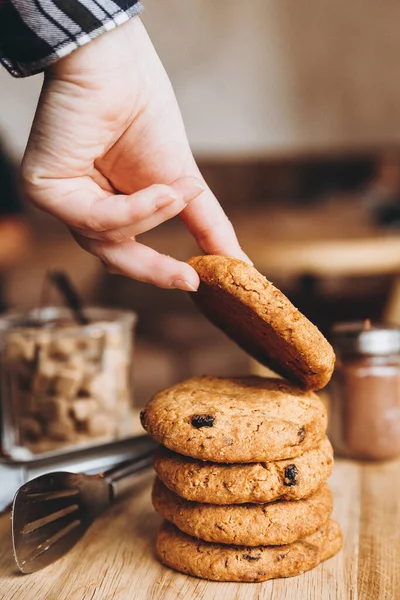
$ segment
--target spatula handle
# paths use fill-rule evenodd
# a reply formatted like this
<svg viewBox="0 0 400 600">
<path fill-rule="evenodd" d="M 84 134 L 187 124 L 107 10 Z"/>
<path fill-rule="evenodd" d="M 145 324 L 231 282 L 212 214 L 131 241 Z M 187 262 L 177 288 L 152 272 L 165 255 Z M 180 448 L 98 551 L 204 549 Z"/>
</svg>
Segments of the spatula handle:
<svg viewBox="0 0 400 600">
<path fill-rule="evenodd" d="M 133 487 L 137 479 L 137 474 L 142 471 L 148 468 L 153 464 L 154 452 L 157 445 L 154 441 L 149 438 L 149 443 L 145 445 L 148 447 L 139 455 L 133 459 L 124 462 L 102 474 L 104 478 L 108 483 L 110 488 L 111 498 L 112 502 L 118 499 L 122 495 Z"/>
</svg>

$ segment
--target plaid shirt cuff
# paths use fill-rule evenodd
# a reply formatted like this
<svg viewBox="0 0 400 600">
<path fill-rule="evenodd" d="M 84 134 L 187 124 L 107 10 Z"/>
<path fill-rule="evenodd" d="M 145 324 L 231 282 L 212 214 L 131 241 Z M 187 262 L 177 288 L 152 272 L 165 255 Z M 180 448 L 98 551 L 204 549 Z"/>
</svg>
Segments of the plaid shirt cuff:
<svg viewBox="0 0 400 600">
<path fill-rule="evenodd" d="M 89 42 L 96 37 L 119 26 L 142 11 L 142 6 L 138 0 L 0 0 L 0 61 L 14 77 L 25 77 L 42 71 L 49 65 Z"/>
</svg>

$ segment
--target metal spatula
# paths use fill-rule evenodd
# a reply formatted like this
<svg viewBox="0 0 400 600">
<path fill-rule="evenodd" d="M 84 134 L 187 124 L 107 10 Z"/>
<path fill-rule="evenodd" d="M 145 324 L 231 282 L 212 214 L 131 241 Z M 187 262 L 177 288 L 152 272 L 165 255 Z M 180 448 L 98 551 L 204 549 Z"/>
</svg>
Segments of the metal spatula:
<svg viewBox="0 0 400 600">
<path fill-rule="evenodd" d="M 32 573 L 50 565 L 68 552 L 84 534 L 95 519 L 134 485 L 137 473 L 151 465 L 156 444 L 149 439 L 149 446 L 146 453 L 124 462 L 101 474 L 93 475 L 58 472 L 43 475 L 27 483 L 20 488 L 14 499 L 12 514 L 12 531 L 15 561 L 22 573 Z"/>
</svg>

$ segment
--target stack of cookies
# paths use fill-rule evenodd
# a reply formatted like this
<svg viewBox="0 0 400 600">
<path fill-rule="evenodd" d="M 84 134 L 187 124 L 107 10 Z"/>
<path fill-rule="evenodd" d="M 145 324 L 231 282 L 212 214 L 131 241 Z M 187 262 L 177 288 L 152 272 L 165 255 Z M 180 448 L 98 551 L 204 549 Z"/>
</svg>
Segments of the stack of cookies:
<svg viewBox="0 0 400 600">
<path fill-rule="evenodd" d="M 296 575 L 314 567 L 340 550 L 341 532 L 338 524 L 331 520 L 332 497 L 326 482 L 333 468 L 333 450 L 326 436 L 327 418 L 324 406 L 313 390 L 323 387 L 330 380 L 335 356 L 330 346 L 319 331 L 291 304 L 287 298 L 252 267 L 237 260 L 213 256 L 193 258 L 191 263 L 200 275 L 201 285 L 194 299 L 209 318 L 258 360 L 292 381 L 279 378 L 246 377 L 229 379 L 206 377 L 193 378 L 157 394 L 149 403 L 142 415 L 142 425 L 161 446 L 155 457 L 156 480 L 153 491 L 153 506 L 166 520 L 157 537 L 157 553 L 162 562 L 179 571 L 207 579 L 226 581 L 257 581 Z"/>
</svg>

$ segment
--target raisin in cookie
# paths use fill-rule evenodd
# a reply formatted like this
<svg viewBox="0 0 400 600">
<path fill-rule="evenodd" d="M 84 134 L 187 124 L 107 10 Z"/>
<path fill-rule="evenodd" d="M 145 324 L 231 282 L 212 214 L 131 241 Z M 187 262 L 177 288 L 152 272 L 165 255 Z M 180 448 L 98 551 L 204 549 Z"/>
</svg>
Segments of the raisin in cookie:
<svg viewBox="0 0 400 600">
<path fill-rule="evenodd" d="M 195 377 L 156 394 L 141 414 L 142 425 L 157 442 L 180 454 L 214 462 L 264 462 L 296 457 L 318 445 L 325 435 L 327 423 L 326 409 L 318 396 L 281 379 L 250 376 L 241 378 Z"/>
<path fill-rule="evenodd" d="M 190 502 L 181 498 L 172 492 L 157 478 L 153 488 L 153 506 L 158 513 L 188 535 L 210 542 L 251 546 L 288 544 L 315 532 L 328 520 L 332 511 L 332 495 L 326 483 L 307 499 L 295 501 L 280 501 L 264 504 L 219 505 Z"/>
<path fill-rule="evenodd" d="M 159 478 L 169 489 L 187 500 L 204 503 L 219 504 L 264 503 L 281 499 L 288 500 L 299 500 L 313 494 L 326 480 L 331 475 L 333 467 L 333 449 L 326 436 L 316 448 L 308 451 L 295 459 L 289 459 L 264 463 L 240 464 L 236 463 L 230 464 L 206 462 L 183 456 L 161 447 L 155 453 L 154 466 Z"/>
<path fill-rule="evenodd" d="M 156 551 L 159 558 L 164 564 L 180 572 L 208 580 L 223 581 L 256 582 L 276 578 L 296 576 L 315 567 L 322 562 L 335 555 L 340 550 L 342 543 L 342 537 L 340 528 L 337 522 L 330 520 L 313 534 L 291 544 L 278 546 L 238 547 L 205 542 L 186 535 L 166 520 L 160 530 L 157 538 Z"/>
<path fill-rule="evenodd" d="M 332 375 L 335 357 L 332 347 L 317 328 L 301 313 L 292 304 L 287 297 L 252 266 L 240 260 L 219 256 L 202 256 L 192 258 L 188 262 L 197 272 L 201 281 L 199 290 L 190 296 L 209 320 L 223 331 L 248 353 L 261 363 L 269 367 L 274 371 L 292 380 L 309 389 L 319 390 L 328 383 Z"/>
</svg>

